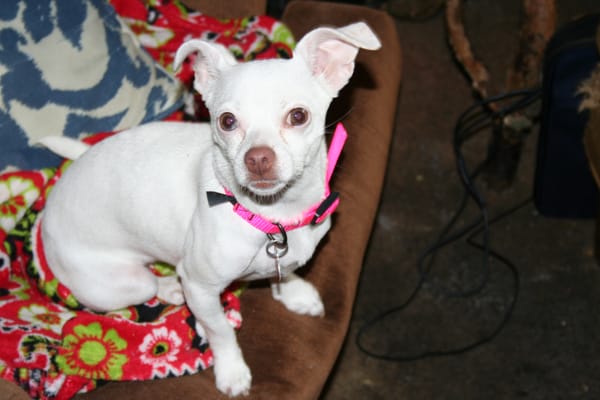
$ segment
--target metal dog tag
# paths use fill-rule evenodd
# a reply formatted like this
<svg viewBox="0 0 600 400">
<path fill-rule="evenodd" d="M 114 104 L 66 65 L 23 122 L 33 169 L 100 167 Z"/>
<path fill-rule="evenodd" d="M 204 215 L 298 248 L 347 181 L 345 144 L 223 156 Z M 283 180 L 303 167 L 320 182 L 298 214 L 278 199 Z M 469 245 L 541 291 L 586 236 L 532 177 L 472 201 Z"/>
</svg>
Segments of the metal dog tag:
<svg viewBox="0 0 600 400">
<path fill-rule="evenodd" d="M 280 258 L 286 254 L 288 250 L 287 244 L 283 246 L 280 242 L 274 241 L 270 241 L 266 247 L 266 251 L 269 256 L 275 260 L 275 267 L 277 275 L 278 281 L 281 281 L 281 275 Z"/>
<path fill-rule="evenodd" d="M 268 256 L 274 259 L 275 265 L 275 269 L 277 276 L 277 283 L 279 284 L 282 278 L 281 271 L 280 258 L 286 255 L 288 251 L 287 235 L 284 228 L 279 223 L 277 225 L 280 231 L 280 238 L 273 234 L 267 234 L 268 239 L 269 241 L 266 246 L 266 251 Z M 278 285 L 278 291 L 280 290 Z"/>
</svg>

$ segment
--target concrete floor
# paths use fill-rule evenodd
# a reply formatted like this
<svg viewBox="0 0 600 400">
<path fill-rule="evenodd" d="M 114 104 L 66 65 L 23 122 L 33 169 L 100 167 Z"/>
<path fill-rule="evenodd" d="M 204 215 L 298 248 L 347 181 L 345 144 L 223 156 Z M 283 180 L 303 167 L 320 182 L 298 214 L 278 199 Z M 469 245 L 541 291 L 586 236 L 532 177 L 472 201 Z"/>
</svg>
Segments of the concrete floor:
<svg viewBox="0 0 600 400">
<path fill-rule="evenodd" d="M 458 116 L 473 100 L 468 81 L 454 61 L 447 44 L 443 14 L 422 22 L 398 21 L 398 32 L 404 49 L 404 79 L 398 109 L 396 134 L 390 156 L 389 169 L 379 215 L 365 262 L 349 336 L 336 369 L 322 398 L 326 400 L 355 399 L 600 399 L 600 389 L 600 270 L 593 256 L 594 221 L 548 218 L 539 214 L 531 203 L 494 225 L 491 233 L 492 247 L 514 262 L 518 271 L 520 288 L 514 314 L 497 338 L 465 354 L 406 362 L 381 361 L 361 353 L 354 341 L 358 328 L 377 313 L 404 301 L 417 283 L 416 263 L 418 256 L 436 236 L 458 205 L 462 191 L 451 146 L 452 130 Z M 419 351 L 453 348 L 467 344 L 491 332 L 503 317 L 514 295 L 514 279 L 508 269 L 498 262 L 492 261 L 490 279 L 481 294 L 470 298 L 448 298 L 442 288 L 459 288 L 474 284 L 482 275 L 481 254 L 462 241 L 441 251 L 436 257 L 431 280 L 408 308 L 389 317 L 386 322 L 369 332 L 365 340 L 375 351 L 409 355 Z M 520 0 L 479 0 L 465 2 L 467 26 L 475 51 L 486 64 L 498 86 L 502 85 L 518 39 Z M 528 138 L 516 180 L 510 188 L 499 193 L 483 190 L 493 215 L 531 196 L 537 139 L 536 133 Z M 599 0 L 557 0 L 560 24 L 580 14 L 600 10 Z M 483 160 L 489 133 L 484 133 L 467 148 L 468 159 L 474 163 Z M 476 217 L 476 207 L 469 207 L 462 222 Z"/>
</svg>

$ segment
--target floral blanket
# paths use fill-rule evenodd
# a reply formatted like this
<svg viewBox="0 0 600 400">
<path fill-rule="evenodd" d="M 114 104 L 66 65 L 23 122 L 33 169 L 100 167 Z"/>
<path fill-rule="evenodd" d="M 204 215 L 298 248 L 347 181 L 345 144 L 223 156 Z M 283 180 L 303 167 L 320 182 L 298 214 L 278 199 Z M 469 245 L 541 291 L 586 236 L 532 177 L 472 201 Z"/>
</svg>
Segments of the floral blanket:
<svg viewBox="0 0 600 400">
<path fill-rule="evenodd" d="M 0 175 L 0 377 L 18 383 L 32 398 L 51 399 L 67 399 L 78 393 L 88 391 L 105 381 L 118 380 L 145 380 L 194 373 L 212 365 L 212 354 L 205 340 L 195 332 L 195 321 L 186 306 L 172 306 L 153 299 L 142 305 L 103 314 L 87 311 L 52 274 L 46 262 L 40 238 L 39 223 L 46 199 L 53 186 L 71 162 L 66 162 L 56 168 L 9 172 Z M 171 69 L 174 52 L 187 37 L 202 37 L 225 44 L 241 60 L 258 58 L 291 56 L 292 36 L 282 24 L 268 17 L 251 17 L 243 19 L 222 21 L 187 10 L 177 2 L 129 0 L 110 0 L 116 10 L 139 37 L 142 44 L 167 70 Z M 221 300 L 229 321 L 238 329 L 241 324 L 239 296 L 243 288 L 235 285 L 223 292 Z M 177 76 L 185 83 L 190 85 L 193 73 L 187 64 Z M 173 274 L 172 267 L 156 263 L 151 269 L 158 275 Z M 99 134 L 86 139 L 90 144 L 103 139 L 108 134 Z"/>
</svg>

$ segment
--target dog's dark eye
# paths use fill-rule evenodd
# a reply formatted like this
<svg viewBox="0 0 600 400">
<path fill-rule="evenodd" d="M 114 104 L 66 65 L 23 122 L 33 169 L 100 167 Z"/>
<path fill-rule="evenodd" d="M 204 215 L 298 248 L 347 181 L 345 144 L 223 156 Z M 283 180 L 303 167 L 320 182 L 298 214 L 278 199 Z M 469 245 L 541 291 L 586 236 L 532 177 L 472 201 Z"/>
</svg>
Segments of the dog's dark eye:
<svg viewBox="0 0 600 400">
<path fill-rule="evenodd" d="M 308 111 L 302 108 L 295 108 L 290 111 L 288 115 L 287 122 L 290 126 L 300 126 L 305 124 L 308 120 L 309 116 Z"/>
<path fill-rule="evenodd" d="M 238 125 L 238 122 L 236 118 L 233 114 L 229 112 L 225 112 L 219 116 L 219 124 L 221 129 L 225 131 L 231 131 L 236 129 Z"/>
</svg>

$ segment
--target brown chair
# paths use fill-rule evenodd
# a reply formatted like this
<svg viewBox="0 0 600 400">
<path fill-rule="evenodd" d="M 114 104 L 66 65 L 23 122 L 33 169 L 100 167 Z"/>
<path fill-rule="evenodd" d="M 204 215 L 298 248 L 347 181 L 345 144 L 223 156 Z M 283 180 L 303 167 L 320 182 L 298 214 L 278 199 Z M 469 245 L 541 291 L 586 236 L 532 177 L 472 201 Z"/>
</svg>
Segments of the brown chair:
<svg viewBox="0 0 600 400">
<path fill-rule="evenodd" d="M 305 271 L 307 279 L 315 284 L 322 296 L 327 311 L 324 319 L 299 316 L 289 312 L 279 303 L 272 300 L 269 287 L 251 287 L 241 296 L 243 325 L 238 335 L 240 345 L 253 375 L 253 381 L 249 399 L 318 399 L 333 368 L 347 333 L 363 259 L 378 207 L 394 125 L 401 74 L 401 54 L 395 21 L 384 12 L 360 6 L 312 1 L 295 1 L 287 5 L 282 18 L 298 38 L 311 29 L 321 25 L 340 26 L 363 20 L 375 30 L 384 47 L 377 52 L 363 51 L 359 53 L 355 72 L 349 84 L 335 101 L 330 112 L 331 121 L 346 115 L 344 121 L 349 137 L 331 187 L 341 193 L 341 203 L 334 217 L 334 226 Z M 226 399 L 215 388 L 213 370 L 208 370 L 189 376 L 142 382 L 112 382 L 78 397 L 84 399 Z M 266 0 L 240 0 L 221 2 L 202 0 L 184 0 L 187 4 L 207 14 L 222 17 L 232 17 L 265 13 Z M 0 381 L 0 392 L 5 398 L 18 399 L 25 394 L 8 382 Z"/>
</svg>

